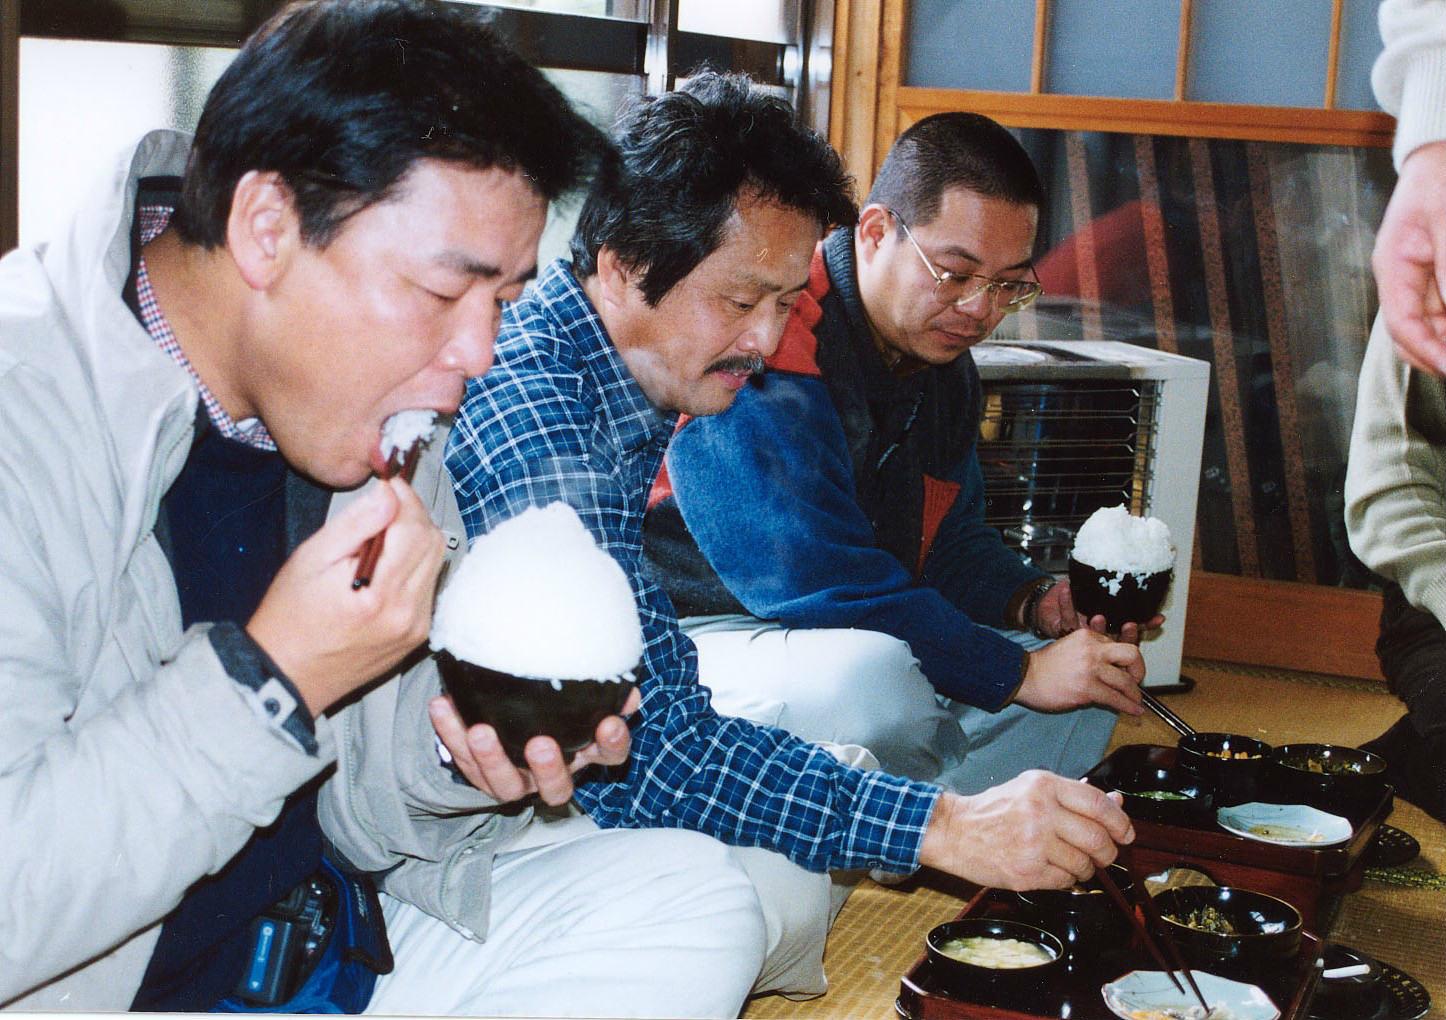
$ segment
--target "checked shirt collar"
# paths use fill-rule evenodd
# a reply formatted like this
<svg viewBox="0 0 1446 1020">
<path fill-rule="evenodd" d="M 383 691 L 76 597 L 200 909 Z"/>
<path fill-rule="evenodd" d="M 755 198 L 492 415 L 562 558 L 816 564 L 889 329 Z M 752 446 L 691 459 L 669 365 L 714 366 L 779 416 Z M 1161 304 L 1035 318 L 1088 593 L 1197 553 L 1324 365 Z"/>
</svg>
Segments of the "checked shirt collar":
<svg viewBox="0 0 1446 1020">
<path fill-rule="evenodd" d="M 548 265 L 535 284 L 535 298 L 558 329 L 582 356 L 583 365 L 602 398 L 603 421 L 613 445 L 629 457 L 654 447 L 663 448 L 672 436 L 678 415 L 660 411 L 648 399 L 630 372 L 606 331 L 602 320 L 574 274 L 570 262 L 560 259 Z"/>
</svg>

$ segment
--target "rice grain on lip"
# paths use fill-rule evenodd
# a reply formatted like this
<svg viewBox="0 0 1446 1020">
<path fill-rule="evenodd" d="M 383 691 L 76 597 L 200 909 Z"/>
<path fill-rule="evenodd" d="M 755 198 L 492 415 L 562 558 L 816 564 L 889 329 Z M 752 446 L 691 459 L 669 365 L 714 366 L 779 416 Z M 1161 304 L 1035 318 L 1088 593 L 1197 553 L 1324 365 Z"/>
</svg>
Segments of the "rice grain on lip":
<svg viewBox="0 0 1446 1020">
<path fill-rule="evenodd" d="M 642 655 L 642 635 L 633 593 L 624 571 L 594 540 L 571 506 L 557 501 L 543 508 L 529 508 L 478 538 L 439 596 L 429 644 L 467 662 L 520 677 L 552 681 L 556 688 L 562 680 L 629 680 Z"/>
<path fill-rule="evenodd" d="M 1167 526 L 1159 518 L 1134 516 L 1122 505 L 1096 510 L 1078 531 L 1071 555 L 1075 560 L 1102 571 L 1112 571 L 1119 575 L 1132 574 L 1140 584 L 1148 577 L 1171 569 L 1174 564 L 1175 553 Z M 1119 582 L 1116 578 L 1111 594 L 1118 594 Z"/>
</svg>

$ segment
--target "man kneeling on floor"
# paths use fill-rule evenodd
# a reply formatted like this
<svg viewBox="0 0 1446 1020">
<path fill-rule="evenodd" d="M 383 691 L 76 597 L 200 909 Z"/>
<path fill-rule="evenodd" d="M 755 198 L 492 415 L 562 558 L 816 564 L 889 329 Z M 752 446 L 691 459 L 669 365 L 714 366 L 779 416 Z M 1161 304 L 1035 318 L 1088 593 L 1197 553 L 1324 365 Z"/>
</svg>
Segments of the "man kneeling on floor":
<svg viewBox="0 0 1446 1020">
<path fill-rule="evenodd" d="M 827 870 L 877 868 L 903 874 L 925 864 L 993 887 L 1065 886 L 1114 858 L 1116 844 L 1134 836 L 1117 800 L 1081 783 L 1038 771 L 973 797 L 844 763 L 832 752 L 776 729 L 716 714 L 697 679 L 694 653 L 661 589 L 645 575 L 641 546 L 646 497 L 679 414 L 722 413 L 777 344 L 790 309 L 806 286 L 813 249 L 830 223 L 850 223 L 855 214 L 838 158 L 819 137 L 795 125 L 792 110 L 738 76 L 696 75 L 684 89 L 641 103 L 620 127 L 621 166 L 600 178 L 583 209 L 569 261 L 556 260 L 504 314 L 495 367 L 472 385 L 449 441 L 448 459 L 469 535 L 481 537 L 531 507 L 565 500 L 629 578 L 642 622 L 641 705 L 631 717 L 631 759 L 622 765 L 570 776 L 554 741 L 536 736 L 526 746 L 526 770 L 512 766 L 489 725 L 465 729 L 445 699 L 435 707 L 438 731 L 464 777 L 494 800 L 509 801 L 537 791 L 548 805 L 574 801 L 587 814 L 529 828 L 527 850 L 469 830 L 466 818 L 434 818 L 432 832 L 450 824 L 476 856 L 460 865 L 440 905 L 471 927 L 480 912 L 456 905 L 493 875 L 492 925 L 485 941 L 434 956 L 437 1013 L 456 1008 L 451 990 L 474 975 L 509 992 L 481 1002 L 489 1012 L 736 1015 L 751 988 L 818 993 L 823 987 L 820 965 L 830 908 Z M 692 869 L 732 860 L 759 921 L 752 933 L 736 921 L 745 909 L 677 901 Z M 613 949 L 616 926 L 646 924 L 661 932 L 652 949 L 625 954 Z M 385 868 L 401 859 L 380 838 L 367 866 Z M 586 979 L 570 985 L 554 980 L 564 963 Z M 706 978 L 691 964 L 711 961 Z"/>
<path fill-rule="evenodd" d="M 819 247 L 768 371 L 743 388 L 729 412 L 686 422 L 672 443 L 645 525 L 648 565 L 671 598 L 698 649 L 700 677 L 719 711 L 775 725 L 806 738 L 864 745 L 891 771 L 973 793 L 1038 767 L 1077 777 L 1101 759 L 1119 711 L 1139 715 L 1143 666 L 1137 624 L 1128 624 L 1118 643 L 1104 635 L 1104 617 L 1087 620 L 1074 611 L 1069 584 L 1022 562 L 985 520 L 986 494 L 975 444 L 982 410 L 981 382 L 969 350 L 1041 292 L 1030 264 L 1043 192 L 1030 158 L 1005 128 L 982 116 L 960 113 L 930 116 L 904 132 L 887 157 L 856 225 L 840 225 Z"/>
<path fill-rule="evenodd" d="M 369 880 L 323 852 L 353 827 L 376 835 L 412 863 L 385 877 L 389 917 L 427 881 L 445 886 L 451 874 L 425 834 L 367 814 L 368 791 L 349 785 L 380 754 L 391 786 L 404 774 L 414 798 L 456 787 L 437 764 L 423 696 L 411 720 L 348 705 L 366 685 L 393 674 L 426 637 L 445 541 L 434 521 L 457 520 L 450 485 L 439 485 L 440 450 L 417 472 L 418 485 L 381 481 L 328 520 L 334 496 L 380 472 L 383 423 L 402 410 L 450 413 L 491 359 L 499 306 L 533 274 L 548 201 L 576 188 L 609 143 L 465 7 L 408 0 L 322 0 L 285 9 L 248 40 L 208 97 L 195 138 L 156 131 L 125 153 L 58 238 L 0 261 L 0 762 L 0 1006 L 70 1010 L 361 1009 L 370 1003 L 395 1012 L 429 1012 L 415 965 L 428 944 L 465 938 L 436 919 L 396 933 L 391 974 Z M 369 587 L 352 588 L 363 544 L 386 530 Z M 612 735 L 582 759 L 624 761 L 627 735 L 615 718 Z M 712 884 L 676 892 L 706 905 L 737 883 L 720 867 Z M 378 689 L 390 705 L 398 688 L 436 690 L 431 667 Z M 319 826 L 318 785 L 340 755 L 345 765 L 321 794 L 321 810 L 346 820 Z M 484 888 L 456 891 L 459 901 L 484 897 Z"/>
</svg>

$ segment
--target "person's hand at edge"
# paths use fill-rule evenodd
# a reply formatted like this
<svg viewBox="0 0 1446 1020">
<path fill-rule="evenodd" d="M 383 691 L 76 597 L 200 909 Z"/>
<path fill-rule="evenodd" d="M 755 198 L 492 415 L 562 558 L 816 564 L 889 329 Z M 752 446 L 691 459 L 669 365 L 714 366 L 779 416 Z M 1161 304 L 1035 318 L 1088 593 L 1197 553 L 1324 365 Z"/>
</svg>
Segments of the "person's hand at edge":
<svg viewBox="0 0 1446 1020">
<path fill-rule="evenodd" d="M 1413 367 L 1439 375 L 1446 374 L 1446 306 L 1441 291 L 1446 282 L 1446 140 L 1419 146 L 1406 157 L 1377 235 L 1372 260 L 1383 316 L 1398 355 Z"/>
</svg>

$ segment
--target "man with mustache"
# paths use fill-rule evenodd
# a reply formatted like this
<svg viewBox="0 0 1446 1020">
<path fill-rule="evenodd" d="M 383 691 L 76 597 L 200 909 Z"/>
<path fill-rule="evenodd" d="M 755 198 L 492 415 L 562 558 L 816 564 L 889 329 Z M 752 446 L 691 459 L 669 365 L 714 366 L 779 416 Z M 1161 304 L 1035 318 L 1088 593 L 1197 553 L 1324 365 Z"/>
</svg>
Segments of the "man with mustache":
<svg viewBox="0 0 1446 1020">
<path fill-rule="evenodd" d="M 1068 585 L 1022 562 L 984 522 L 985 495 L 975 444 L 981 412 L 981 385 L 968 350 L 1041 292 L 1031 262 L 1043 192 L 1028 155 L 1002 127 L 976 114 L 944 114 L 925 119 L 902 135 L 882 167 L 856 227 L 836 229 L 821 245 L 767 374 L 742 392 L 728 414 L 687 422 L 672 444 L 648 514 L 646 554 L 698 647 L 700 676 L 719 710 L 781 727 L 807 738 L 869 747 L 888 771 L 974 793 L 1035 767 L 1077 776 L 1100 759 L 1115 720 L 1111 710 L 1139 714 L 1143 664 L 1133 623 L 1118 643 L 1105 636 L 1103 617 L 1087 620 L 1075 613 Z"/>
<path fill-rule="evenodd" d="M 527 769 L 512 766 L 489 725 L 465 728 L 444 698 L 432 718 L 462 777 L 500 802 L 534 790 L 550 805 L 574 802 L 584 812 L 551 824 L 556 846 L 579 840 L 618 845 L 618 829 L 691 830 L 731 847 L 757 890 L 766 936 L 757 988 L 816 994 L 824 989 L 821 960 L 830 907 L 828 870 L 878 868 L 901 874 L 926 864 L 992 887 L 1062 886 L 1106 863 L 1134 836 L 1117 800 L 1085 784 L 1037 771 L 975 797 L 846 764 L 836 754 L 777 729 L 713 712 L 671 605 L 642 562 L 642 529 L 647 497 L 680 414 L 705 417 L 726 411 L 777 347 L 791 311 L 808 285 L 810 260 L 828 225 L 852 222 L 855 213 L 839 159 L 823 140 L 796 125 L 790 108 L 741 77 L 704 72 L 677 91 L 644 102 L 627 116 L 619 133 L 620 165 L 593 186 L 572 243 L 573 261 L 557 260 L 505 311 L 493 371 L 470 384 L 446 457 L 469 535 L 482 535 L 532 506 L 565 500 L 627 574 L 638 605 L 645 647 L 637 674 L 641 703 L 632 718 L 629 762 L 570 777 L 553 740 L 536 736 L 526 745 Z"/>
</svg>

